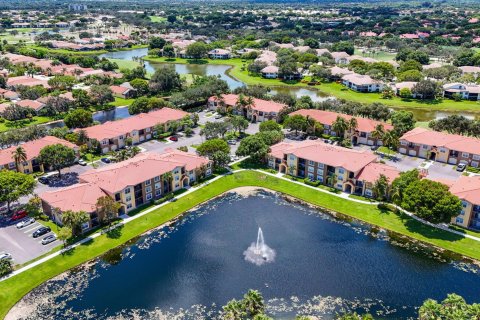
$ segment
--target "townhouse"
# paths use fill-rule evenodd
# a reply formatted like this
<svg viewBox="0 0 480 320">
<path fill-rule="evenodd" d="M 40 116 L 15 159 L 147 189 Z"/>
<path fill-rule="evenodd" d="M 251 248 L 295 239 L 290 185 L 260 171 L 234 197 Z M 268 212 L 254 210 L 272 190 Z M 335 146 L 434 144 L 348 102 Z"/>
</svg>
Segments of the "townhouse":
<svg viewBox="0 0 480 320">
<path fill-rule="evenodd" d="M 260 71 L 262 75 L 263 78 L 271 79 L 275 79 L 278 78 L 279 74 L 279 67 L 272 65 L 271 65 L 264 68 Z"/>
<path fill-rule="evenodd" d="M 460 99 L 476 101 L 480 100 L 480 85 L 473 85 L 458 83 L 449 83 L 444 85 L 443 86 L 443 96 L 447 98 L 454 98 L 457 94 L 462 98 Z"/>
<path fill-rule="evenodd" d="M 208 52 L 208 57 L 211 59 L 229 59 L 231 56 L 231 52 L 230 50 L 222 49 L 214 49 Z"/>
<path fill-rule="evenodd" d="M 278 121 L 280 111 L 287 106 L 277 102 L 262 99 L 252 98 L 252 104 L 243 106 L 239 104 L 239 95 L 233 94 L 223 94 L 220 99 L 214 95 L 208 99 L 207 106 L 210 110 L 217 110 L 226 111 L 225 109 L 231 107 L 234 114 L 242 115 L 253 122 L 262 122 L 268 120 L 273 120 Z M 245 97 L 246 101 L 249 97 Z"/>
<path fill-rule="evenodd" d="M 399 152 L 407 155 L 455 165 L 462 163 L 475 167 L 479 167 L 480 161 L 480 139 L 459 135 L 433 131 L 422 128 L 416 128 L 402 135 L 400 141 Z"/>
<path fill-rule="evenodd" d="M 347 87 L 355 91 L 364 93 L 371 92 L 379 92 L 383 90 L 384 85 L 381 81 L 372 79 L 369 75 L 362 75 L 353 73 L 351 74 L 347 74 L 342 77 L 342 83 Z"/>
<path fill-rule="evenodd" d="M 73 149 L 78 154 L 79 149 L 76 145 L 64 140 L 51 136 L 45 136 L 45 137 L 32 141 L 26 142 L 18 146 L 14 146 L 4 149 L 0 149 L 0 169 L 17 170 L 17 165 L 14 159 L 13 154 L 18 147 L 21 146 L 24 150 L 26 154 L 26 161 L 18 163 L 18 171 L 24 173 L 44 172 L 49 168 L 44 168 L 44 165 L 37 160 L 42 149 L 47 146 L 57 144 L 61 144 Z"/>
<path fill-rule="evenodd" d="M 135 89 L 120 85 L 121 86 L 113 85 L 109 87 L 111 89 L 114 96 L 126 99 L 135 97 L 136 95 L 136 91 Z"/>
<path fill-rule="evenodd" d="M 93 126 L 83 129 L 90 140 L 95 140 L 99 142 L 102 153 L 118 150 L 126 146 L 126 139 L 131 138 L 133 144 L 137 144 L 152 138 L 156 127 L 159 124 L 164 126 L 164 131 L 167 131 L 169 123 L 173 121 L 178 121 L 190 114 L 180 110 L 168 108 L 161 109 L 147 113 L 143 113 L 132 117 L 115 121 L 109 121 L 102 124 Z"/>
<path fill-rule="evenodd" d="M 344 192 L 366 196 L 373 196 L 372 186 L 382 173 L 387 176 L 390 182 L 399 175 L 399 171 L 393 167 L 376 162 L 378 157 L 369 151 L 359 151 L 327 144 L 320 140 L 306 140 L 298 143 L 292 143 L 282 142 L 272 146 L 267 157 L 267 162 L 269 167 L 282 173 L 319 182 Z"/>
<path fill-rule="evenodd" d="M 212 174 L 212 162 L 206 158 L 189 153 L 173 149 L 168 149 L 163 153 L 143 153 L 125 161 L 109 165 L 103 168 L 91 170 L 79 175 L 79 183 L 72 186 L 52 191 L 48 191 L 39 195 L 42 200 L 43 211 L 57 223 L 61 224 L 62 212 L 69 210 L 76 212 L 85 210 L 90 216 L 90 221 L 81 227 L 86 230 L 99 224 L 99 218 L 97 212 L 97 202 L 100 197 L 109 196 L 121 205 L 118 215 L 122 215 L 162 197 L 169 193 L 174 192 L 180 189 L 189 187 L 192 183 Z"/>
<path fill-rule="evenodd" d="M 351 140 L 353 145 L 361 144 L 368 145 L 382 145 L 381 139 L 373 137 L 373 133 L 378 125 L 382 125 L 384 129 L 388 131 L 393 129 L 393 126 L 387 123 L 361 117 L 356 117 L 336 112 L 312 109 L 301 109 L 289 114 L 290 115 L 301 115 L 307 118 L 311 118 L 323 125 L 325 134 L 332 136 L 336 136 L 337 134 L 332 128 L 332 126 L 338 117 L 344 118 L 347 122 L 354 117 L 357 121 L 357 126 L 356 130 L 346 130 L 344 133 L 344 137 Z"/>
<path fill-rule="evenodd" d="M 350 57 L 350 55 L 348 53 L 344 52 L 331 52 L 331 55 L 335 62 L 335 64 L 347 64 L 348 62 L 348 57 Z"/>
</svg>

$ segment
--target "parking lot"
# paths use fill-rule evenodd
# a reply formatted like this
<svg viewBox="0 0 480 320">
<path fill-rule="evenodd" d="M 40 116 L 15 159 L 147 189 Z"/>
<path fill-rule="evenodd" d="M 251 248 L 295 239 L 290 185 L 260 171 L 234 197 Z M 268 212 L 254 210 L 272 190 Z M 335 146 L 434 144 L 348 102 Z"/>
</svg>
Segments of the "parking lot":
<svg viewBox="0 0 480 320">
<path fill-rule="evenodd" d="M 22 264 L 43 254 L 48 252 L 53 248 L 61 244 L 60 241 L 56 240 L 46 245 L 41 244 L 42 239 L 48 235 L 52 234 L 52 232 L 48 233 L 37 238 L 33 238 L 33 233 L 42 226 L 40 223 L 36 222 L 21 229 L 17 229 L 16 224 L 20 221 L 9 222 L 4 219 L 0 223 L 0 252 L 6 252 L 11 254 L 13 259 L 13 264 Z"/>
</svg>

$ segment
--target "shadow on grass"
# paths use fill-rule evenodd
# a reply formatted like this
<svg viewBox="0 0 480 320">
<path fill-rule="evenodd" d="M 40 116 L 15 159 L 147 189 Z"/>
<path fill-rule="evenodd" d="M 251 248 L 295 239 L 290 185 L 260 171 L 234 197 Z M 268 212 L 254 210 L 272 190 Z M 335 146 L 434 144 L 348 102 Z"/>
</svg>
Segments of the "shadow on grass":
<svg viewBox="0 0 480 320">
<path fill-rule="evenodd" d="M 117 239 L 121 237 L 124 226 L 123 224 L 117 226 L 111 230 L 107 232 L 106 233 L 107 238 L 112 239 Z"/>
<path fill-rule="evenodd" d="M 452 242 L 461 240 L 465 237 L 447 231 L 435 228 L 431 226 L 426 225 L 412 218 L 408 217 L 403 219 L 406 227 L 410 232 L 419 234 L 427 238 L 432 239 L 436 239 L 448 241 Z"/>
<path fill-rule="evenodd" d="M 188 59 L 187 62 L 189 64 L 208 64 L 208 60 L 202 59 Z"/>
</svg>

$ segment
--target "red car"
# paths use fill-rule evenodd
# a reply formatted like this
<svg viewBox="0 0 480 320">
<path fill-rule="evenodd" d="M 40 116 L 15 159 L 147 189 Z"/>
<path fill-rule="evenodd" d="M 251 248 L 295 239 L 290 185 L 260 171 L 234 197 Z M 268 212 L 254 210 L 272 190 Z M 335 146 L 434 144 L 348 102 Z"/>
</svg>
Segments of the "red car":
<svg viewBox="0 0 480 320">
<path fill-rule="evenodd" d="M 178 137 L 174 136 L 171 136 L 169 139 L 169 140 L 174 141 L 178 141 Z"/>
<path fill-rule="evenodd" d="M 12 216 L 11 220 L 13 221 L 25 218 L 27 215 L 27 211 L 25 210 L 18 210 L 20 211 L 15 212 Z"/>
</svg>

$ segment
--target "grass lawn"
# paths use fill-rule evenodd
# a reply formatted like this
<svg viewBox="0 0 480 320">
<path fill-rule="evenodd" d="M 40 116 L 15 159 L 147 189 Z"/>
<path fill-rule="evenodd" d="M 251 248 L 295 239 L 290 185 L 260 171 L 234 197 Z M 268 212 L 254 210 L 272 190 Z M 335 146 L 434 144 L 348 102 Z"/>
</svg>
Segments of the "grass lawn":
<svg viewBox="0 0 480 320">
<path fill-rule="evenodd" d="M 0 124 L 0 132 L 2 132 L 14 129 L 26 127 L 38 124 L 41 124 L 53 121 L 53 119 L 49 117 L 37 116 L 36 116 L 32 118 L 32 121 L 25 120 L 17 121 L 11 121 L 5 120 L 5 122 L 1 123 Z"/>
<path fill-rule="evenodd" d="M 441 230 L 428 227 L 405 215 L 399 215 L 391 211 L 378 209 L 377 206 L 352 202 L 346 200 L 327 193 L 321 193 L 315 190 L 254 171 L 243 171 L 222 178 L 209 185 L 164 206 L 112 232 L 103 235 L 66 253 L 0 283 L 0 318 L 4 318 L 10 308 L 20 299 L 31 290 L 45 281 L 71 268 L 94 258 L 157 226 L 161 225 L 203 202 L 237 187 L 246 186 L 254 186 L 263 187 L 289 195 L 318 206 L 344 214 L 401 234 L 480 260 L 480 242 L 469 239 Z"/>
<path fill-rule="evenodd" d="M 167 21 L 167 18 L 163 17 L 155 16 L 149 16 L 151 22 L 163 22 Z"/>
<path fill-rule="evenodd" d="M 100 50 L 80 51 L 75 51 L 64 49 L 57 49 L 34 45 L 29 45 L 30 48 L 35 49 L 45 50 L 48 52 L 53 53 L 57 53 L 71 55 L 80 55 L 84 56 L 95 55 L 103 54 L 109 52 L 106 50 Z"/>
<path fill-rule="evenodd" d="M 355 50 L 354 54 L 359 56 L 371 58 L 382 61 L 392 61 L 395 59 L 396 55 L 397 54 L 383 51 L 376 51 L 376 53 L 375 54 L 363 53 L 359 49 L 355 49 Z"/>
<path fill-rule="evenodd" d="M 110 103 L 109 104 L 109 105 L 117 107 L 126 106 L 128 106 L 132 104 L 135 99 L 132 98 L 128 99 L 117 97 L 115 97 L 115 101 Z"/>
<path fill-rule="evenodd" d="M 360 93 L 348 89 L 340 83 L 322 83 L 319 85 L 311 86 L 306 83 L 285 81 L 274 79 L 266 79 L 259 77 L 251 76 L 246 69 L 248 62 L 242 59 L 204 59 L 196 60 L 192 59 L 174 58 L 156 57 L 146 56 L 144 60 L 161 63 L 200 64 L 206 64 L 229 65 L 233 67 L 226 72 L 231 76 L 248 85 L 281 86 L 294 86 L 307 87 L 318 90 L 329 95 L 342 99 L 369 104 L 377 102 L 384 104 L 393 108 L 408 109 L 416 109 L 432 111 L 462 111 L 476 113 L 480 113 L 480 103 L 473 101 L 461 101 L 459 102 L 447 99 L 441 100 L 426 100 L 424 101 L 416 99 L 402 99 L 398 97 L 391 99 L 383 99 L 380 93 Z"/>
<path fill-rule="evenodd" d="M 377 151 L 380 153 L 384 153 L 383 154 L 392 156 L 396 154 L 396 152 L 392 150 L 387 147 L 383 146 L 379 147 Z"/>
<path fill-rule="evenodd" d="M 140 66 L 140 63 L 136 61 L 127 60 L 121 59 L 114 59 L 110 58 L 107 60 L 109 60 L 116 63 L 118 65 L 118 69 L 132 69 L 137 67 Z"/>
</svg>

